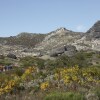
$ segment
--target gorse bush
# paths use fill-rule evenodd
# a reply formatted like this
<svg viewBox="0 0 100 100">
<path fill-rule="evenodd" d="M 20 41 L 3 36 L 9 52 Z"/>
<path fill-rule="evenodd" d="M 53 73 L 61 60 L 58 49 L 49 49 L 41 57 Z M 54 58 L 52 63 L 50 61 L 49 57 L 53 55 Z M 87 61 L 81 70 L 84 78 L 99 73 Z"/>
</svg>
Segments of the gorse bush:
<svg viewBox="0 0 100 100">
<path fill-rule="evenodd" d="M 87 84 L 89 88 L 90 88 L 98 84 L 100 84 L 100 69 L 98 67 L 94 67 L 80 68 L 78 66 L 66 68 L 56 68 L 54 72 L 53 71 L 52 75 L 47 75 L 41 70 L 42 73 L 38 76 L 40 77 L 35 77 L 40 73 L 38 72 L 37 74 L 37 67 L 33 67 L 35 66 L 26 68 L 24 72 L 21 72 L 21 70 L 15 71 L 15 73 L 9 74 L 9 76 L 5 73 L 1 73 L 0 76 L 1 74 L 0 83 L 0 93 L 2 94 L 6 92 L 6 93 L 13 90 L 16 86 L 19 87 L 19 84 L 22 83 L 28 84 L 29 82 L 30 84 L 30 81 L 33 88 L 36 87 L 38 84 L 39 86 L 42 91 L 49 90 L 50 88 L 51 87 L 57 89 L 55 88 L 60 88 L 61 85 L 62 87 L 62 84 L 65 88 L 66 87 L 70 86 L 69 88 L 70 88 L 74 91 L 78 90 L 77 89 L 77 86 L 87 86 Z M 37 83 L 36 82 L 34 83 L 34 79 Z M 73 86 L 72 88 L 71 86 L 72 84 Z M 99 92 L 97 92 L 98 94 L 99 96 Z M 31 81 L 32 81 L 33 81 L 32 83 Z"/>
<path fill-rule="evenodd" d="M 16 89 L 16 87 L 19 87 L 19 84 L 22 82 L 32 80 L 32 73 L 37 69 L 34 67 L 28 67 L 23 74 L 21 73 L 20 75 L 18 71 L 17 74 L 12 74 L 8 76 L 4 73 L 2 74 L 0 74 L 2 76 L 4 77 L 0 79 L 0 95 L 11 92 L 12 91 Z M 22 75 L 21 76 L 21 74 L 22 74 Z"/>
</svg>

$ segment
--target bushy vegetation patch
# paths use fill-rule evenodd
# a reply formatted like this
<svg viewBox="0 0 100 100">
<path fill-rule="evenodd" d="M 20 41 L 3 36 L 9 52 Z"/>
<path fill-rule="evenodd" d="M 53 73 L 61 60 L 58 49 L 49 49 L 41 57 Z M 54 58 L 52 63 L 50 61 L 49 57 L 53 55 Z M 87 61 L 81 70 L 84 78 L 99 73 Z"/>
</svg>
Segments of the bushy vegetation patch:
<svg viewBox="0 0 100 100">
<path fill-rule="evenodd" d="M 56 92 L 54 93 L 49 94 L 43 99 L 46 100 L 84 100 L 84 99 L 83 95 L 79 93 L 69 92 L 64 93 Z"/>
</svg>

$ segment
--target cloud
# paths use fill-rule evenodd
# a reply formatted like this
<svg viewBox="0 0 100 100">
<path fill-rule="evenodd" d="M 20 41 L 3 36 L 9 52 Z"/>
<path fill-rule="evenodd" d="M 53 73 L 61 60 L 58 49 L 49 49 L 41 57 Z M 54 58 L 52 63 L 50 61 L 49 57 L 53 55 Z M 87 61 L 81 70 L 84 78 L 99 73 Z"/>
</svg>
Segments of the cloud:
<svg viewBox="0 0 100 100">
<path fill-rule="evenodd" d="M 85 31 L 86 29 L 87 28 L 83 25 L 78 25 L 77 27 L 76 25 L 76 30 L 79 31 Z"/>
</svg>

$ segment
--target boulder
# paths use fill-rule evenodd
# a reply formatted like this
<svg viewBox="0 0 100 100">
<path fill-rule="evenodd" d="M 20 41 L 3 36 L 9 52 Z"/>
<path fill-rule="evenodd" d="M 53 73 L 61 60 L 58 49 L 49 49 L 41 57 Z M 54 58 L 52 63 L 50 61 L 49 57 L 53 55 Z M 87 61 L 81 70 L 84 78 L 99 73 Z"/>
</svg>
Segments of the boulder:
<svg viewBox="0 0 100 100">
<path fill-rule="evenodd" d="M 13 59 L 17 59 L 16 55 L 11 53 L 10 53 L 6 56 Z"/>
<path fill-rule="evenodd" d="M 59 47 L 51 50 L 50 55 L 51 57 L 55 57 L 60 55 L 65 54 L 69 56 L 76 52 L 76 47 L 71 45 L 66 45 Z"/>
</svg>

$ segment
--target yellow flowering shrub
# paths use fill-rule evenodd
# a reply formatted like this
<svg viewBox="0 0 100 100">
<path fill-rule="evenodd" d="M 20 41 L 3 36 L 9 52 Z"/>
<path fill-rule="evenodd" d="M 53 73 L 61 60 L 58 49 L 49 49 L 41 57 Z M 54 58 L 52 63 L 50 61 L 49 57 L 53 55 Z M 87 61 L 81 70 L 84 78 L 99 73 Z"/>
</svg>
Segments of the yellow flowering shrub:
<svg viewBox="0 0 100 100">
<path fill-rule="evenodd" d="M 62 80 L 64 81 L 62 82 L 66 83 L 64 84 L 74 82 L 80 84 L 81 84 L 85 83 L 83 84 L 91 82 L 96 83 L 100 82 L 99 80 L 100 78 L 100 69 L 95 67 L 80 68 L 77 66 L 73 67 L 67 68 L 58 68 L 55 74 L 55 79 L 59 81 Z"/>
<path fill-rule="evenodd" d="M 60 87 L 61 85 L 64 86 L 68 85 L 71 86 L 71 84 L 75 84 L 74 83 L 80 86 L 87 86 L 87 85 L 91 86 L 93 83 L 94 87 L 96 84 L 100 84 L 100 68 L 96 67 L 88 67 L 80 68 L 77 66 L 73 66 L 75 67 L 61 68 L 55 68 L 53 73 L 49 76 L 49 75 L 46 77 L 44 77 L 50 80 L 46 80 L 46 82 L 41 83 L 40 81 L 39 86 L 41 90 L 45 90 L 49 89 L 49 87 L 55 86 Z M 37 73 L 34 72 L 36 72 L 36 68 L 34 67 L 28 67 L 25 71 L 21 76 L 19 76 L 15 74 L 13 74 L 8 77 L 3 74 L 1 78 L 0 79 L 0 95 L 5 94 L 3 93 L 8 93 L 18 86 L 19 86 L 19 83 L 27 82 L 27 83 L 31 81 L 31 79 L 32 81 L 34 76 L 33 75 L 37 74 L 37 77 L 39 73 Z M 39 75 L 38 79 L 39 81 L 39 77 L 41 79 Z M 35 74 L 34 74 L 32 73 L 36 73 Z M 53 86 L 50 86 L 51 85 Z"/>
<path fill-rule="evenodd" d="M 21 77 L 22 80 L 24 80 L 33 73 L 36 69 L 35 67 L 28 67 L 25 71 L 23 75 Z"/>
<path fill-rule="evenodd" d="M 40 87 L 42 91 L 43 90 L 46 90 L 49 86 L 49 82 L 45 82 L 41 83 Z"/>
<path fill-rule="evenodd" d="M 1 87 L 0 90 L 0 95 L 2 95 L 2 94 L 10 92 L 12 89 L 13 91 L 14 86 L 16 86 L 18 82 L 18 80 L 15 80 L 13 79 L 4 84 L 8 84 L 4 87 Z"/>
<path fill-rule="evenodd" d="M 1 83 L 0 86 L 0 95 L 5 94 L 3 93 L 7 93 L 13 90 L 14 87 L 20 83 L 18 82 L 22 82 L 21 81 L 26 79 L 30 74 L 36 70 L 36 68 L 34 67 L 31 67 L 27 68 L 21 77 L 20 77 L 14 74 L 10 76 L 12 77 L 8 76 L 12 79 L 8 79 L 8 77 L 6 77 L 6 78 L 1 80 L 0 83 Z M 1 82 L 2 81 L 4 82 Z"/>
</svg>

